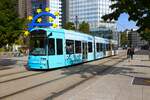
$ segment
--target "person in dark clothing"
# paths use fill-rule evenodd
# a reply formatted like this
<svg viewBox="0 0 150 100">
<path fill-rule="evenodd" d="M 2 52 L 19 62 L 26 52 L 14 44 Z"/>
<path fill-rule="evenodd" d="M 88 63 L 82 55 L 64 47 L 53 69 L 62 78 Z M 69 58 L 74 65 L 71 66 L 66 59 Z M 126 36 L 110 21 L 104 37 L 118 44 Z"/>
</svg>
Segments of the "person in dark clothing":
<svg viewBox="0 0 150 100">
<path fill-rule="evenodd" d="M 130 62 L 130 59 L 133 60 L 134 50 L 134 48 L 128 48 L 127 53 L 127 57 L 129 60 Z"/>
<path fill-rule="evenodd" d="M 134 48 L 131 48 L 131 54 L 130 52 L 131 60 L 133 60 L 134 50 Z"/>
</svg>

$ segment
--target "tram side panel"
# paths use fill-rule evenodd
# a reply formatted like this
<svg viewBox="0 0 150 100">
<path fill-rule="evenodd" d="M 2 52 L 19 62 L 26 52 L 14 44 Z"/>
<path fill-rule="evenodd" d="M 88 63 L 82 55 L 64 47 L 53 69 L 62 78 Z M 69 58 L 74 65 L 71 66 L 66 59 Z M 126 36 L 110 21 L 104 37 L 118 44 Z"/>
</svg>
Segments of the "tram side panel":
<svg viewBox="0 0 150 100">
<path fill-rule="evenodd" d="M 40 29 L 36 29 L 37 31 L 35 32 L 42 32 L 37 30 L 43 30 L 45 35 L 48 36 L 45 39 L 45 36 L 41 39 L 41 37 L 39 38 L 33 38 L 33 41 L 31 42 L 37 42 L 37 40 L 39 45 L 38 47 L 33 45 L 32 49 L 29 56 L 28 63 L 29 68 L 38 69 L 50 69 L 62 67 L 70 65 L 78 64 L 84 62 L 109 56 L 113 54 L 111 50 L 110 52 L 109 46 L 108 39 L 106 39 L 98 37 L 93 37 L 93 36 L 77 32 L 59 29 L 55 30 L 51 29 L 41 28 Z M 44 44 L 45 45 L 40 45 L 40 44 Z M 35 36 L 37 35 L 36 33 Z"/>
<path fill-rule="evenodd" d="M 107 39 L 105 39 L 106 43 L 106 57 L 112 56 L 112 45 L 111 40 Z"/>
<path fill-rule="evenodd" d="M 106 57 L 108 57 L 112 55 L 112 51 L 111 50 L 109 42 L 107 45 L 106 43 Z"/>
<path fill-rule="evenodd" d="M 112 40 L 113 42 L 113 47 L 114 55 L 117 55 L 118 53 L 118 41 L 116 40 Z"/>
<path fill-rule="evenodd" d="M 80 38 L 77 34 L 76 36 L 75 33 L 76 32 L 70 31 L 65 30 L 65 48 L 64 48 L 66 53 L 65 56 L 65 65 L 67 66 L 76 64 L 81 63 L 82 63 L 82 49 L 81 45 L 82 43 Z"/>
<path fill-rule="evenodd" d="M 66 53 L 65 58 L 66 66 L 80 63 L 88 61 L 94 60 L 94 53 L 93 50 L 94 52 L 93 48 L 94 50 L 92 43 L 93 45 L 94 38 L 92 36 L 85 34 L 77 32 L 71 31 L 67 31 L 66 29 L 65 33 L 66 45 L 65 49 L 66 47 Z M 70 52 L 70 48 L 71 50 L 73 52 Z"/>
<path fill-rule="evenodd" d="M 90 37 L 92 36 L 88 37 L 88 41 L 87 39 L 88 43 L 88 50 L 87 53 L 88 51 L 88 56 L 87 61 L 91 61 L 94 60 L 94 37 Z"/>
<path fill-rule="evenodd" d="M 114 46 L 114 42 L 112 45 L 112 55 L 114 56 L 115 55 L 115 51 L 116 51 Z"/>
<path fill-rule="evenodd" d="M 65 58 L 64 54 L 65 56 L 64 43 L 65 43 L 64 32 L 61 30 L 56 30 L 58 31 L 53 30 L 52 31 L 48 31 L 48 34 L 52 34 L 52 35 L 48 37 L 48 61 L 49 67 L 50 69 L 55 68 L 57 68 L 65 66 Z M 53 52 L 52 50 L 53 48 Z"/>
<path fill-rule="evenodd" d="M 95 37 L 95 59 L 99 59 L 105 57 L 105 52 L 104 47 L 105 43 L 104 39 L 99 37 Z"/>
</svg>

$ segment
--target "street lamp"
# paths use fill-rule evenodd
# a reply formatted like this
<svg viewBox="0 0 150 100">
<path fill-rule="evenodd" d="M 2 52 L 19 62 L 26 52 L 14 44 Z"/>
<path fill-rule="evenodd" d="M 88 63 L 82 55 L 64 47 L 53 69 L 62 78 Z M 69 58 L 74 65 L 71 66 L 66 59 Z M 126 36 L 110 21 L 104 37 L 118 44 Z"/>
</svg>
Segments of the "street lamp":
<svg viewBox="0 0 150 100">
<path fill-rule="evenodd" d="M 75 22 L 76 32 L 78 28 L 78 16 L 75 16 Z"/>
</svg>

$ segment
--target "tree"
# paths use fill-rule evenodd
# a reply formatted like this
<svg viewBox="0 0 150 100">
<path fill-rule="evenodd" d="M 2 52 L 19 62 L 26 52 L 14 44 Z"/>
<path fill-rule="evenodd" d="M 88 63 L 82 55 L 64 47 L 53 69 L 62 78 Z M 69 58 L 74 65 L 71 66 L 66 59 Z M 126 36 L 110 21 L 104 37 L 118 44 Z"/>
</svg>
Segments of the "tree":
<svg viewBox="0 0 150 100">
<path fill-rule="evenodd" d="M 141 32 L 141 35 L 143 38 L 147 40 L 150 41 L 150 38 L 149 38 L 150 37 L 150 29 L 146 28 L 144 32 Z M 150 43 L 150 42 L 149 43 Z M 150 45 L 150 44 L 149 44 Z"/>
<path fill-rule="evenodd" d="M 73 22 L 67 22 L 64 26 L 65 29 L 71 30 L 75 30 L 75 26 Z"/>
<path fill-rule="evenodd" d="M 84 20 L 80 25 L 79 23 L 79 31 L 89 34 L 90 32 L 89 27 L 90 29 L 88 22 L 87 24 Z"/>
<path fill-rule="evenodd" d="M 0 0 L 0 42 L 1 40 L 0 44 L 0 48 L 6 45 L 7 44 L 11 45 L 12 44 L 16 41 L 22 32 L 23 28 L 25 23 L 24 24 L 24 19 L 22 19 L 18 18 L 17 7 L 17 5 L 16 5 L 18 1 L 19 0 Z"/>
<path fill-rule="evenodd" d="M 136 22 L 136 26 L 138 26 L 139 27 L 138 32 L 142 34 L 141 35 L 143 38 L 144 39 L 149 42 L 150 45 L 150 32 L 149 32 L 145 30 L 150 30 L 150 0 L 110 0 L 114 2 L 115 3 L 110 6 L 113 10 L 113 12 L 102 17 L 105 21 L 110 20 L 108 21 L 114 20 L 118 20 L 118 17 L 123 13 L 127 13 L 129 16 L 129 20 L 132 20 Z"/>
<path fill-rule="evenodd" d="M 128 38 L 126 33 L 124 32 L 120 33 L 121 35 L 120 42 L 122 47 L 125 47 L 128 43 Z"/>
</svg>

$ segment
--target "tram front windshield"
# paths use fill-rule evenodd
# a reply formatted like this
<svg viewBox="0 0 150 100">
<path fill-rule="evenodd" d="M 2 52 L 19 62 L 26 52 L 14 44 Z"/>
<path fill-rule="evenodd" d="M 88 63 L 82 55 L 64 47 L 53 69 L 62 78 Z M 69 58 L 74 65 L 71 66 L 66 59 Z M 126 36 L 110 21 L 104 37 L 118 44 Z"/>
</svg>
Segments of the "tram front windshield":
<svg viewBox="0 0 150 100">
<path fill-rule="evenodd" d="M 38 56 L 42 56 L 46 55 L 46 32 L 44 31 L 39 30 L 41 31 L 33 31 L 31 32 L 30 41 L 30 55 Z"/>
</svg>

